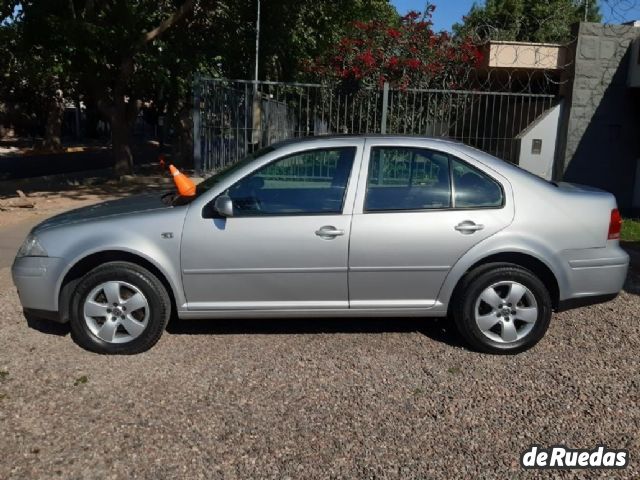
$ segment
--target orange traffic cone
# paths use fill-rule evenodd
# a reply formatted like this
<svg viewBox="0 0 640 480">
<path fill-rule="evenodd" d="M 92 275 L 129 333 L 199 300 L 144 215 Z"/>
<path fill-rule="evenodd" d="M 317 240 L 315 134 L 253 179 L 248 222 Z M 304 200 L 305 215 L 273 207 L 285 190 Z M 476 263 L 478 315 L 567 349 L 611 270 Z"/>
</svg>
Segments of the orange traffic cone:
<svg viewBox="0 0 640 480">
<path fill-rule="evenodd" d="M 173 177 L 174 182 L 178 191 L 181 196 L 194 196 L 196 192 L 196 187 L 192 180 L 182 173 L 175 167 L 170 163 L 169 168 L 170 172 Z"/>
</svg>

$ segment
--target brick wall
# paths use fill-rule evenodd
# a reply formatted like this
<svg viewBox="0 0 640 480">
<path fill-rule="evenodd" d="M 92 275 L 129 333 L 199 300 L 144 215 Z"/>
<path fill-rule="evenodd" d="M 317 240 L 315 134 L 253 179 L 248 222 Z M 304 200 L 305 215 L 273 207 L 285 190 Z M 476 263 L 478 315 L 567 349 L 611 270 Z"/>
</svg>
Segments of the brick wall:
<svg viewBox="0 0 640 480">
<path fill-rule="evenodd" d="M 640 91 L 626 86 L 628 71 L 631 41 L 640 35 L 640 28 L 623 25 L 606 25 L 595 23 L 581 23 L 576 27 L 577 41 L 572 44 L 569 53 L 569 61 L 573 63 L 567 68 L 565 82 L 562 88 L 566 99 L 560 141 L 558 146 L 555 177 L 567 181 L 587 184 L 608 190 L 616 195 L 619 206 L 631 209 L 635 179 L 636 163 L 640 158 Z"/>
</svg>

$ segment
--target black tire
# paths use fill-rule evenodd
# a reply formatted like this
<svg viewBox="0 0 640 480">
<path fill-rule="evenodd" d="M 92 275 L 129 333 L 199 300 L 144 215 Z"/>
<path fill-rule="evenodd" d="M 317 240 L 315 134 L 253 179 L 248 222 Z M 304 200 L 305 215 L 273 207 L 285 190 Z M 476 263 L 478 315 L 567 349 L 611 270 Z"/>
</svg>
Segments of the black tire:
<svg viewBox="0 0 640 480">
<path fill-rule="evenodd" d="M 104 264 L 91 270 L 80 280 L 71 297 L 70 308 L 70 324 L 72 337 L 78 345 L 90 351 L 103 354 L 136 354 L 146 351 L 156 344 L 164 331 L 171 315 L 171 304 L 169 296 L 164 286 L 158 278 L 146 269 L 136 264 L 123 261 L 112 261 Z M 149 308 L 149 316 L 145 328 L 139 336 L 126 343 L 110 343 L 101 339 L 92 332 L 84 319 L 83 306 L 87 297 L 94 288 L 103 283 L 110 281 L 117 281 L 126 282 L 138 288 L 145 295 Z"/>
<path fill-rule="evenodd" d="M 544 335 L 548 328 L 552 312 L 552 301 L 548 290 L 538 277 L 528 270 L 516 265 L 508 263 L 493 263 L 483 265 L 469 273 L 463 278 L 457 289 L 453 299 L 452 311 L 457 330 L 470 347 L 481 352 L 496 354 L 515 354 L 526 350 L 534 346 Z M 504 281 L 515 281 L 528 288 L 533 295 L 537 304 L 538 310 L 537 318 L 531 330 L 523 337 L 515 341 L 507 343 L 501 343 L 486 336 L 477 325 L 475 318 L 476 303 L 483 291 L 492 285 Z"/>
</svg>

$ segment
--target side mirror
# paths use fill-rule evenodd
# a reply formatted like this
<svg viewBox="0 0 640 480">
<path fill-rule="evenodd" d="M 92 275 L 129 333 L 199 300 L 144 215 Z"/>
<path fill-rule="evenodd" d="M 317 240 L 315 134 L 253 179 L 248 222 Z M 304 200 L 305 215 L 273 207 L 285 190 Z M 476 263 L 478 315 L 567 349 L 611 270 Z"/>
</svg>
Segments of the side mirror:
<svg viewBox="0 0 640 480">
<path fill-rule="evenodd" d="M 226 195 L 221 195 L 212 202 L 205 205 L 202 211 L 202 218 L 208 219 L 211 218 L 224 218 L 233 216 L 233 204 L 231 198 Z"/>
<path fill-rule="evenodd" d="M 222 217 L 233 217 L 233 204 L 232 200 L 229 196 L 225 195 L 221 195 L 216 198 L 214 202 L 214 209 L 217 214 Z"/>
</svg>

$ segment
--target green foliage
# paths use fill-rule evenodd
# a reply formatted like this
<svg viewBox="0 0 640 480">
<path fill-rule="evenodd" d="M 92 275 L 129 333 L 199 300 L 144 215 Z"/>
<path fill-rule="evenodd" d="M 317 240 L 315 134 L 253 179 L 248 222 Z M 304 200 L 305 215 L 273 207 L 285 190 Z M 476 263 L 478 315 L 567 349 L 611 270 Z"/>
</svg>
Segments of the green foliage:
<svg viewBox="0 0 640 480">
<path fill-rule="evenodd" d="M 136 99 L 153 99 L 163 104 L 188 95 L 193 73 L 240 78 L 252 77 L 255 48 L 256 0 L 200 0 L 195 2 L 193 13 L 152 41 L 141 44 L 142 35 L 152 30 L 184 4 L 185 0 L 110 0 L 99 2 L 92 0 L 0 0 L 0 17 L 9 18 L 18 4 L 22 11 L 13 21 L 0 25 L 0 52 L 7 61 L 0 65 L 5 95 L 8 88 L 32 86 L 33 91 L 43 92 L 54 87 L 61 88 L 66 96 L 75 88 L 87 101 L 113 101 L 114 89 L 131 59 L 130 73 L 120 88 L 126 96 Z M 293 80 L 300 78 L 300 64 L 331 49 L 345 32 L 353 20 L 396 19 L 397 13 L 387 0 L 328 0 L 319 2 L 306 0 L 262 0 L 260 70 L 262 79 Z"/>
<path fill-rule="evenodd" d="M 624 219 L 622 226 L 621 233 L 621 240 L 628 242 L 640 242 L 640 220 L 636 219 Z"/>
<path fill-rule="evenodd" d="M 24 40 L 24 27 L 23 22 L 13 20 L 0 25 L 0 56 L 3 60 L 0 64 L 0 104 L 9 101 L 2 110 L 11 119 L 10 123 L 23 127 L 33 128 L 38 123 L 37 118 L 46 118 L 51 95 L 59 88 L 63 78 L 63 67 L 56 55 L 43 55 L 43 48 L 35 48 Z"/>
<path fill-rule="evenodd" d="M 411 85 L 435 86 L 445 88 L 455 87 L 480 61 L 482 57 L 480 50 L 467 38 L 458 37 L 454 39 L 446 32 L 435 33 L 432 28 L 432 12 L 436 8 L 430 4 L 423 13 L 412 11 L 400 18 L 394 18 L 385 20 L 355 21 L 347 35 L 341 38 L 332 50 L 310 63 L 308 67 L 309 71 L 328 81 L 339 81 L 343 89 L 356 91 L 363 85 L 376 85 L 381 86 L 386 82 L 403 89 Z"/>
<path fill-rule="evenodd" d="M 501 40 L 540 42 L 567 42 L 571 40 L 571 25 L 585 19 L 585 2 L 581 0 L 487 0 L 483 5 L 475 3 L 465 17 L 463 23 L 453 25 L 453 31 L 460 36 L 471 35 L 476 41 Z M 593 22 L 599 22 L 602 18 L 597 0 L 593 0 L 588 3 L 587 20 Z"/>
<path fill-rule="evenodd" d="M 116 166 L 123 174 L 131 169 L 131 158 L 128 144 L 129 130 L 143 101 L 167 102 L 179 95 L 184 96 L 184 82 L 189 82 L 189 75 L 198 64 L 200 50 L 194 47 L 193 31 L 201 35 L 209 17 L 205 15 L 194 15 L 194 9 L 209 13 L 214 0 L 143 0 L 133 1 L 113 0 L 98 2 L 91 0 L 34 0 L 10 2 L 5 0 L 0 6 L 3 15 L 20 5 L 20 14 L 0 27 L 1 35 L 11 35 L 14 41 L 13 56 L 15 66 L 5 77 L 12 90 L 2 92 L 15 103 L 20 90 L 31 90 L 44 99 L 51 113 L 59 97 L 56 92 L 61 91 L 67 101 L 81 97 L 88 106 L 99 110 L 112 127 Z M 163 54 L 163 42 L 173 48 Z M 181 68 L 182 61 L 191 67 Z M 192 30 L 183 28 L 193 26 Z"/>
<path fill-rule="evenodd" d="M 171 127 L 189 131 L 188 117 L 193 77 L 198 74 L 252 79 L 255 49 L 256 0 L 0 0 L 0 76 L 0 105 L 8 100 L 42 122 L 61 90 L 66 101 L 80 99 L 93 111 L 100 111 L 102 118 L 111 121 L 116 159 L 127 156 L 127 132 L 142 104 L 152 104 L 157 112 L 166 112 Z M 289 81 L 301 79 L 306 74 L 300 67 L 306 61 L 332 49 L 354 20 L 378 20 L 393 21 L 399 17 L 388 0 L 262 0 L 260 55 L 260 79 Z M 157 35 L 152 34 L 169 21 Z M 117 152 L 116 142 L 124 148 Z M 121 127 L 117 136 L 115 127 Z"/>
<path fill-rule="evenodd" d="M 331 50 L 346 33 L 354 20 L 368 21 L 373 20 L 394 20 L 399 17 L 389 0 L 261 0 L 260 62 L 259 67 L 260 79 L 291 81 L 303 79 L 306 75 L 301 66 L 311 59 Z M 215 45 L 210 46 L 220 61 L 221 73 L 231 78 L 254 78 L 256 0 L 229 0 L 219 3 L 219 12 L 215 19 Z"/>
</svg>

